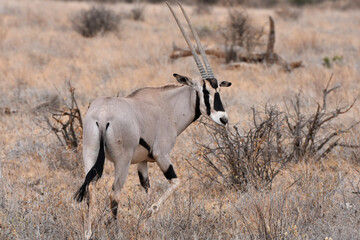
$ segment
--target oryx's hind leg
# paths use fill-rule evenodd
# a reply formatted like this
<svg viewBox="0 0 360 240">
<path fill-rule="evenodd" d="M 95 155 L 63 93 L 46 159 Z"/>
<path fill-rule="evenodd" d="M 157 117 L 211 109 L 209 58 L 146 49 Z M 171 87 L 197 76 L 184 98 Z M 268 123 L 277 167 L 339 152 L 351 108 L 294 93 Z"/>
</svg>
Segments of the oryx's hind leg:
<svg viewBox="0 0 360 240">
<path fill-rule="evenodd" d="M 118 205 L 120 199 L 120 195 L 121 189 L 122 189 L 127 177 L 130 165 L 132 156 L 132 152 L 127 152 L 119 150 L 117 153 L 112 153 L 114 161 L 115 171 L 115 177 L 112 189 L 112 192 L 110 196 L 110 205 L 114 219 L 118 218 L 117 217 Z"/>
<path fill-rule="evenodd" d="M 137 164 L 138 173 L 140 182 L 142 187 L 145 189 L 146 193 L 148 193 L 148 189 L 150 188 L 150 184 L 148 174 L 148 166 L 147 162 L 141 162 Z"/>
<path fill-rule="evenodd" d="M 160 197 L 158 201 L 151 206 L 148 210 L 149 214 L 151 214 L 157 212 L 161 206 L 174 191 L 176 190 L 180 183 L 180 181 L 177 177 L 174 170 L 172 163 L 171 165 L 169 154 L 165 154 L 167 155 L 155 156 L 154 156 L 158 165 L 163 172 L 166 178 L 170 181 L 171 185 L 171 187 Z"/>
</svg>

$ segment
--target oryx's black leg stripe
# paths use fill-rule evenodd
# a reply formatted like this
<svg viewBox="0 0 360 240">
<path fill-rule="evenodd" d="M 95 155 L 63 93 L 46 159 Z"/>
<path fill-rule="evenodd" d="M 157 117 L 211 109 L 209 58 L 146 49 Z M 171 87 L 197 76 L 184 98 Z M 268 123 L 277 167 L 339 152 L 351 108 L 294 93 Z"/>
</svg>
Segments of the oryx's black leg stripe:
<svg viewBox="0 0 360 240">
<path fill-rule="evenodd" d="M 140 138 L 139 143 L 139 144 L 149 151 L 150 153 L 151 149 L 147 142 L 142 138 Z"/>
<path fill-rule="evenodd" d="M 193 120 L 193 122 L 197 120 L 201 115 L 200 106 L 200 98 L 198 92 L 196 92 L 196 101 L 195 112 L 195 116 Z"/>
<path fill-rule="evenodd" d="M 118 202 L 114 200 L 112 200 L 111 203 L 111 208 L 112 214 L 115 220 L 116 218 L 117 220 L 118 203 Z"/>
<path fill-rule="evenodd" d="M 167 179 L 170 180 L 174 178 L 177 178 L 177 175 L 175 173 L 172 165 L 170 165 L 166 172 L 164 174 Z"/>
<path fill-rule="evenodd" d="M 210 101 L 210 94 L 208 90 L 206 89 L 206 85 L 204 80 L 203 89 L 204 100 L 206 107 L 206 111 L 209 116 L 210 116 L 211 112 Z"/>
<path fill-rule="evenodd" d="M 217 91 L 214 96 L 214 109 L 217 111 L 225 111 L 223 106 L 222 103 L 220 96 L 220 95 Z"/>
<path fill-rule="evenodd" d="M 139 171 L 138 172 L 138 173 L 141 185 L 145 190 L 147 194 L 149 187 L 150 189 L 150 185 L 149 178 L 144 178 L 143 174 Z"/>
<path fill-rule="evenodd" d="M 139 143 L 139 144 L 145 148 L 149 152 L 148 157 L 154 159 L 153 155 L 152 154 L 151 148 L 146 141 L 142 138 L 140 138 Z"/>
</svg>

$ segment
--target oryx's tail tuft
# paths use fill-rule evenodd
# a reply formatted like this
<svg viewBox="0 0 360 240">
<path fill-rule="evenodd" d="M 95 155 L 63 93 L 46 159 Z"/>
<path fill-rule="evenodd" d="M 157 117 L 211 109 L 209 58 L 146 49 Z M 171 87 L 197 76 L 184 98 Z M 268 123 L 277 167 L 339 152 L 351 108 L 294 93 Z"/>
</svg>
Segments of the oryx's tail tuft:
<svg viewBox="0 0 360 240">
<path fill-rule="evenodd" d="M 105 155 L 104 144 L 103 136 L 101 136 L 100 141 L 100 147 L 97 159 L 94 165 L 87 174 L 85 178 L 85 180 L 83 184 L 74 195 L 74 199 L 78 202 L 80 202 L 83 200 L 87 193 L 89 184 L 93 181 L 95 181 L 101 178 L 103 171 L 105 159 Z M 106 127 L 107 128 L 109 124 L 109 122 Z"/>
</svg>

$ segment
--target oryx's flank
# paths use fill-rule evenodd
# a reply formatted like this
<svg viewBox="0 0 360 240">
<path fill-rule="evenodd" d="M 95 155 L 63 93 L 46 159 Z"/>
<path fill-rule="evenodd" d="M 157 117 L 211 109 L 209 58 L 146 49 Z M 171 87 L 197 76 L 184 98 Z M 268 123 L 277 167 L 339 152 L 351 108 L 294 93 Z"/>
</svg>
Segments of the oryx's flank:
<svg viewBox="0 0 360 240">
<path fill-rule="evenodd" d="M 224 81 L 219 84 L 213 73 L 198 36 L 183 8 L 179 5 L 189 25 L 205 64 L 205 68 L 177 17 L 169 4 L 167 3 L 193 55 L 201 76 L 194 79 L 177 74 L 172 74 L 181 85 L 167 85 L 162 87 L 152 88 L 148 87 L 137 90 L 125 98 L 101 98 L 92 103 L 84 120 L 83 139 L 83 154 L 86 176 L 83 184 L 75 195 L 75 199 L 80 203 L 87 195 L 89 208 L 89 214 L 85 234 L 88 239 L 91 235 L 91 214 L 93 183 L 100 178 L 103 172 L 105 157 L 114 163 L 115 169 L 115 177 L 113 185 L 113 190 L 110 197 L 112 213 L 116 219 L 117 208 L 120 197 L 120 192 L 127 177 L 130 164 L 138 164 L 138 173 L 142 187 L 147 191 L 150 186 L 149 182 L 147 162 L 156 162 L 165 176 L 172 183 L 169 189 L 149 210 L 149 214 L 157 211 L 162 203 L 175 189 L 180 184 L 170 159 L 170 153 L 175 144 L 177 136 L 202 114 L 222 126 L 227 125 L 228 117 L 222 104 L 219 91 L 220 87 L 228 87 L 232 83 Z"/>
</svg>

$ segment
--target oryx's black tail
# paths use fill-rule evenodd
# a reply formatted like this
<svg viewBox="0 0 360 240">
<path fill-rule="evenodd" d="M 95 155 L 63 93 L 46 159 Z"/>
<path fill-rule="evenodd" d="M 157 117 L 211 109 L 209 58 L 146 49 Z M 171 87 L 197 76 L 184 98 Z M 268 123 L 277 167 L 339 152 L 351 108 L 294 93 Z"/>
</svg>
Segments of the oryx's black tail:
<svg viewBox="0 0 360 240">
<path fill-rule="evenodd" d="M 87 174 L 85 178 L 85 180 L 83 184 L 76 193 L 75 192 L 74 198 L 77 202 L 81 202 L 84 198 L 86 195 L 88 191 L 88 187 L 90 183 L 90 182 L 98 180 L 102 176 L 104 165 L 105 160 L 104 141 L 102 136 L 101 135 L 100 144 L 100 148 L 98 156 L 95 164 L 94 165 Z"/>
</svg>

